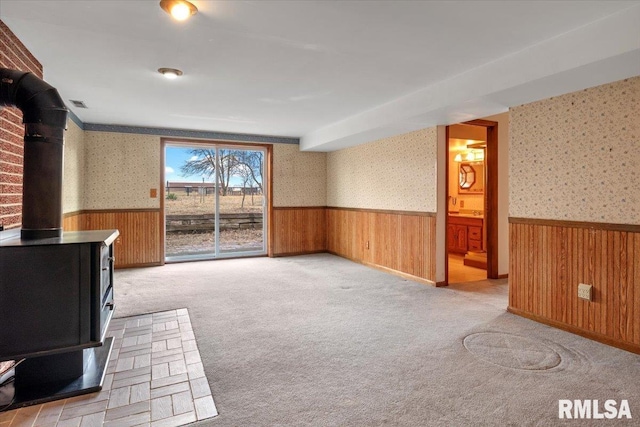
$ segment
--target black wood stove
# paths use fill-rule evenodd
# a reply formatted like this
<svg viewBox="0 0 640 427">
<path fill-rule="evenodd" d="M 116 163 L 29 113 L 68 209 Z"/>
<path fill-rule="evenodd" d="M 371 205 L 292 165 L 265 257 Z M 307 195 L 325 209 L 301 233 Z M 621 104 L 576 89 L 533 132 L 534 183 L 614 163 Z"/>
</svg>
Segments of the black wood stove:
<svg viewBox="0 0 640 427">
<path fill-rule="evenodd" d="M 24 360 L 15 367 L 14 398 L 8 409 L 100 390 L 112 345 L 112 338 L 104 338 L 113 310 L 113 243 L 118 235 L 118 230 L 66 232 L 60 237 L 27 240 L 11 236 L 11 230 L 0 233 L 5 237 L 0 240 L 0 350 L 0 360 Z"/>
<path fill-rule="evenodd" d="M 104 338 L 114 307 L 113 276 L 114 253 L 113 244 L 119 234 L 117 230 L 62 232 L 62 196 L 63 144 L 68 112 L 56 90 L 32 74 L 0 68 L 0 107 L 13 104 L 22 110 L 25 127 L 22 218 L 22 229 L 0 231 L 0 361 L 16 360 L 14 382 L 0 386 L 0 396 L 10 396 L 9 402 L 0 402 L 0 411 L 101 390 L 113 342 L 113 338 Z"/>
</svg>

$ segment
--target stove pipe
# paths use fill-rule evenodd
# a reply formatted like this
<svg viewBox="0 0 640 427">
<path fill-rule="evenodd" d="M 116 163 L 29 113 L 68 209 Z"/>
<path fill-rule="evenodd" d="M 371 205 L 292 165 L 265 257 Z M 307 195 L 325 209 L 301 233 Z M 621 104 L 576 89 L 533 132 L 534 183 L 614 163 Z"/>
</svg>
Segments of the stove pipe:
<svg viewBox="0 0 640 427">
<path fill-rule="evenodd" d="M 22 219 L 21 239 L 33 239 L 57 237 L 62 236 L 62 190 L 64 134 L 66 127 L 68 111 L 56 89 L 31 73 L 0 68 L 0 106 L 15 106 L 22 111 L 25 126 L 24 147 Z"/>
</svg>

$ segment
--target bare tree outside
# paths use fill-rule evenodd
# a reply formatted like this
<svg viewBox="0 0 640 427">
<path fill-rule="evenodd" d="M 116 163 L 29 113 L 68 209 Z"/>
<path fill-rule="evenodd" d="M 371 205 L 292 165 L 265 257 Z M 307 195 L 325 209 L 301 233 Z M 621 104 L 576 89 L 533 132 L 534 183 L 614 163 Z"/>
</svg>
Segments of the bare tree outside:
<svg viewBox="0 0 640 427">
<path fill-rule="evenodd" d="M 261 151 L 250 151 L 238 150 L 236 153 L 236 159 L 237 163 L 246 166 L 247 171 L 250 175 L 253 182 L 257 185 L 261 192 L 263 192 L 263 185 L 264 153 Z"/>
<path fill-rule="evenodd" d="M 166 253 L 168 257 L 202 254 L 221 254 L 239 252 L 248 252 L 264 250 L 264 200 L 265 196 L 264 167 L 265 153 L 260 150 L 233 148 L 172 148 L 173 159 L 170 168 L 179 170 L 181 175 L 191 181 L 167 181 L 167 199 L 165 203 L 166 237 Z"/>
<path fill-rule="evenodd" d="M 245 188 L 250 182 L 256 184 L 262 193 L 263 189 L 263 182 L 264 154 L 260 151 L 233 150 L 225 149 L 219 149 L 219 158 L 217 159 L 214 149 L 191 149 L 192 158 L 184 163 L 181 167 L 182 176 L 202 175 L 205 179 L 209 179 L 216 174 L 221 187 L 223 196 L 227 195 L 231 178 L 234 176 L 240 177 L 244 182 Z"/>
<path fill-rule="evenodd" d="M 239 164 L 237 168 L 236 174 L 241 178 L 242 182 L 242 194 L 241 209 L 244 209 L 245 200 L 248 187 L 251 191 L 252 201 L 253 206 L 253 179 L 251 171 L 249 167 L 244 164 Z"/>
<path fill-rule="evenodd" d="M 231 177 L 235 174 L 238 163 L 235 157 L 234 150 L 230 150 L 222 149 L 218 150 L 220 159 L 216 159 L 215 149 L 191 149 L 192 158 L 184 163 L 181 167 L 182 176 L 202 175 L 205 179 L 209 179 L 216 174 L 222 190 L 222 195 L 226 196 L 228 193 L 229 184 Z"/>
</svg>

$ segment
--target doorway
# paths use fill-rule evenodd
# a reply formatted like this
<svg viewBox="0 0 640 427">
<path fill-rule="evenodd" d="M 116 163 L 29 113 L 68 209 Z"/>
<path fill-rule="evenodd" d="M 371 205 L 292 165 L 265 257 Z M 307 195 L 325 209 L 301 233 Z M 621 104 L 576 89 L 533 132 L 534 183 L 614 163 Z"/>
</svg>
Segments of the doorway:
<svg viewBox="0 0 640 427">
<path fill-rule="evenodd" d="M 498 278 L 497 189 L 498 123 L 486 120 L 476 120 L 446 127 L 447 166 L 446 171 L 447 176 L 446 195 L 447 204 L 446 233 L 445 280 L 447 284 Z"/>
<path fill-rule="evenodd" d="M 267 170 L 267 148 L 259 146 L 238 145 L 210 142 L 183 142 L 166 140 L 163 145 L 164 162 L 163 185 L 165 261 L 169 262 L 266 255 L 267 251 Z"/>
</svg>

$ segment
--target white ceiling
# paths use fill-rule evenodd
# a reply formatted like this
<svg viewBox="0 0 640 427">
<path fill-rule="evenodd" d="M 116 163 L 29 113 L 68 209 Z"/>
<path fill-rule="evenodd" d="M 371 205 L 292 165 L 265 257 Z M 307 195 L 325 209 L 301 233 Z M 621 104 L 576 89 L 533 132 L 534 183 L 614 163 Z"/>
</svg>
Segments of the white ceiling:
<svg viewBox="0 0 640 427">
<path fill-rule="evenodd" d="M 0 17 L 43 64 L 46 78 L 65 98 L 85 101 L 87 110 L 70 107 L 82 122 L 299 137 L 303 149 L 327 151 L 422 127 L 452 123 L 503 111 L 512 105 L 640 74 L 640 1 L 412 1 L 194 1 L 200 12 L 186 23 L 175 22 L 159 8 L 158 1 L 56 1 L 0 0 Z M 169 82 L 155 71 L 162 66 L 183 69 L 184 77 Z"/>
</svg>

